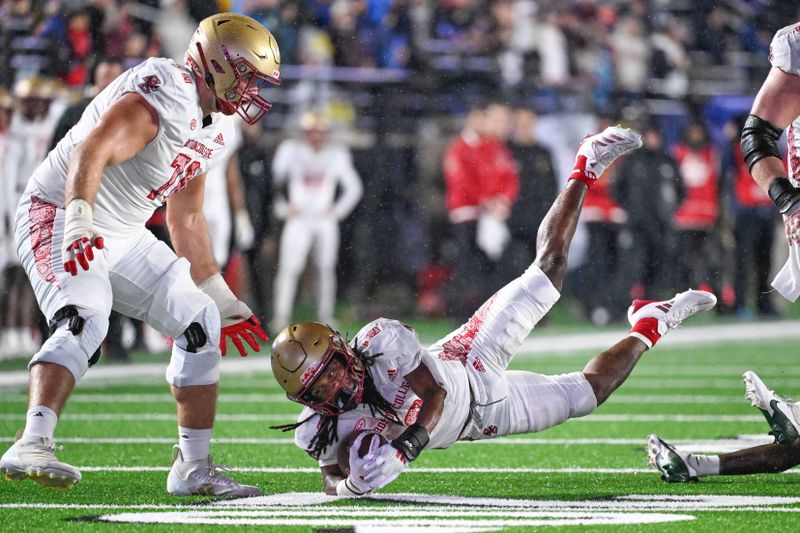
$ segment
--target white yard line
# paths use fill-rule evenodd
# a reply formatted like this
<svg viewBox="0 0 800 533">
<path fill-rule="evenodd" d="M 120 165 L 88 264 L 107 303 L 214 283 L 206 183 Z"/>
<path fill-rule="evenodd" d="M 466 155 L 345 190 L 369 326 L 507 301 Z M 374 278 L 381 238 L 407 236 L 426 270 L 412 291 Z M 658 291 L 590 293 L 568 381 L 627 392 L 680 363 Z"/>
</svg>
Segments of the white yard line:
<svg viewBox="0 0 800 533">
<path fill-rule="evenodd" d="M 792 339 L 800 339 L 800 321 L 778 321 L 777 322 L 713 325 L 680 328 L 669 333 L 661 342 L 661 346 L 678 347 L 723 342 Z M 552 357 L 567 356 L 574 352 L 590 350 L 601 350 L 613 345 L 626 335 L 625 331 L 621 328 L 619 332 L 608 332 L 584 334 L 552 335 L 533 335 L 523 343 L 518 357 Z M 166 356 L 162 364 L 141 364 L 110 366 L 101 365 L 90 370 L 82 380 L 89 383 L 120 379 L 132 379 L 144 377 L 163 378 L 167 360 Z M 229 357 L 222 361 L 221 373 L 240 375 L 261 372 L 269 372 L 269 359 L 263 355 L 246 358 L 235 358 Z M 26 385 L 28 377 L 27 371 L 11 371 L 0 374 L 0 387 L 17 387 Z"/>
<path fill-rule="evenodd" d="M 581 446 L 592 445 L 645 447 L 646 438 L 547 438 L 513 437 L 509 438 L 490 439 L 468 442 L 459 442 L 458 445 L 469 445 L 554 446 Z M 734 439 L 673 439 L 670 443 L 694 452 L 715 453 L 727 452 L 769 443 L 774 440 L 768 435 L 753 434 L 755 435 L 741 435 Z M 69 437 L 57 439 L 59 444 L 120 445 L 143 444 L 174 444 L 176 439 L 167 437 L 100 438 Z M 294 438 L 221 438 L 211 440 L 214 445 L 273 445 L 288 446 L 294 444 Z M 0 442 L 13 442 L 13 438 L 1 437 Z"/>
</svg>

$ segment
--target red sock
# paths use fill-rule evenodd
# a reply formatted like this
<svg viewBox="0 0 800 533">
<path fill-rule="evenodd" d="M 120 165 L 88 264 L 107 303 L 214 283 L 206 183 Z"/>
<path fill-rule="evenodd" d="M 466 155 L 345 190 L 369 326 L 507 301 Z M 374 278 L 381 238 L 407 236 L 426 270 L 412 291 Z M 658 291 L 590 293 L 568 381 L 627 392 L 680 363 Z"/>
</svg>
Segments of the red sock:
<svg viewBox="0 0 800 533">
<path fill-rule="evenodd" d="M 661 337 L 659 330 L 659 324 L 656 318 L 649 317 L 638 320 L 630 331 L 629 335 L 637 338 L 649 346 L 647 348 L 652 348 Z"/>
<path fill-rule="evenodd" d="M 587 157 L 579 154 L 576 159 L 575 165 L 571 174 L 568 180 L 577 180 L 583 182 L 590 188 L 596 180 L 594 173 L 589 172 L 587 176 L 586 167 Z"/>
</svg>

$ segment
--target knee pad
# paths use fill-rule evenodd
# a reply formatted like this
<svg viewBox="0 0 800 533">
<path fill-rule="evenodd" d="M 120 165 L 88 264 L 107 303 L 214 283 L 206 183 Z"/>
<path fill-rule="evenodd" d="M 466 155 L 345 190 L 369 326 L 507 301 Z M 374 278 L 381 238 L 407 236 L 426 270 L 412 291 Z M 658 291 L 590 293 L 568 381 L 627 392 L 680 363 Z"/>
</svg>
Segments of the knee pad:
<svg viewBox="0 0 800 533">
<path fill-rule="evenodd" d="M 221 356 L 219 347 L 221 323 L 219 313 L 216 305 L 212 303 L 201 310 L 181 336 L 175 339 L 169 364 L 166 371 L 166 381 L 176 387 L 180 387 L 215 384 L 219 381 L 219 367 Z"/>
<path fill-rule="evenodd" d="M 108 317 L 96 311 L 69 305 L 57 311 L 49 323 L 50 329 L 50 336 L 39 351 L 34 356 L 29 364 L 29 369 L 37 363 L 44 362 L 59 364 L 69 370 L 77 382 L 82 378 L 88 368 L 96 363 L 100 355 L 100 346 L 107 333 L 108 327 Z"/>
</svg>

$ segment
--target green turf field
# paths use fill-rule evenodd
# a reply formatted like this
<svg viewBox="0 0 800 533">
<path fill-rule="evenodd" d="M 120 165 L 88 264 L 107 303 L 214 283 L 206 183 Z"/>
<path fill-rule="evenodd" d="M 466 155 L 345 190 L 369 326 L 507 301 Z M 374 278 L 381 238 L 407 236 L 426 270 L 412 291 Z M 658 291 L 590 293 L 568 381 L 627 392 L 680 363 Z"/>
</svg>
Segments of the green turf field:
<svg viewBox="0 0 800 533">
<path fill-rule="evenodd" d="M 409 471 L 374 499 L 330 502 L 321 497 L 321 479 L 316 465 L 291 443 L 291 435 L 267 429 L 270 424 L 290 422 L 300 409 L 284 399 L 268 373 L 266 356 L 250 356 L 253 372 L 223 376 L 213 451 L 215 461 L 242 469 L 235 478 L 261 487 L 268 498 L 255 502 L 210 502 L 208 498 L 177 499 L 166 494 L 164 488 L 175 431 L 174 408 L 163 380 L 156 377 L 106 383 L 86 382 L 75 392 L 55 435 L 64 448 L 58 457 L 83 469 L 84 480 L 73 489 L 59 492 L 43 489 L 32 482 L 0 482 L 2 530 L 193 530 L 235 525 L 256 525 L 271 531 L 311 531 L 328 529 L 368 531 L 488 531 L 529 529 L 538 526 L 560 526 L 573 529 L 609 527 L 640 531 L 738 531 L 795 530 L 800 504 L 800 472 L 743 478 L 721 477 L 687 485 L 666 485 L 648 467 L 643 445 L 652 431 L 692 448 L 724 450 L 752 445 L 768 431 L 762 416 L 744 400 L 741 373 L 749 368 L 758 372 L 767 384 L 788 395 L 799 391 L 796 341 L 740 341 L 708 343 L 698 347 L 664 345 L 647 354 L 627 383 L 594 414 L 539 434 L 475 443 L 460 443 L 447 450 L 427 450 Z M 512 367 L 552 374 L 579 369 L 596 350 L 588 349 L 552 355 L 521 353 Z M 0 447 L 8 446 L 15 431 L 24 424 L 25 388 L 0 388 Z M 553 347 L 563 341 L 554 335 Z"/>
</svg>

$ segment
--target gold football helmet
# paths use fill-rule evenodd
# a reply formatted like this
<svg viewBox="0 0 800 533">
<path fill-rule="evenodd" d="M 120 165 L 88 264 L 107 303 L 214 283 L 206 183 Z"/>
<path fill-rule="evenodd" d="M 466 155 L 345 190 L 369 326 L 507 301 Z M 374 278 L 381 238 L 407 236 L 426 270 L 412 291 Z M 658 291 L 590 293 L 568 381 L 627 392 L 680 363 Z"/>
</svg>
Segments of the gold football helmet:
<svg viewBox="0 0 800 533">
<path fill-rule="evenodd" d="M 361 401 L 363 394 L 365 371 L 363 364 L 339 333 L 326 325 L 313 322 L 290 324 L 278 334 L 272 346 L 271 364 L 274 377 L 286 392 L 289 399 L 307 406 L 323 415 L 338 415 L 357 406 Z M 315 398 L 310 391 L 315 382 L 324 372 L 329 363 L 336 358 L 344 365 L 349 383 L 342 383 L 330 398 Z"/>
<path fill-rule="evenodd" d="M 263 25 L 248 16 L 232 13 L 218 13 L 201 21 L 191 41 L 187 54 L 187 59 L 193 68 L 200 74 L 207 85 L 216 95 L 220 111 L 227 115 L 238 114 L 250 125 L 255 124 L 273 107 L 263 94 L 270 88 L 280 84 L 280 52 L 275 38 Z"/>
</svg>

